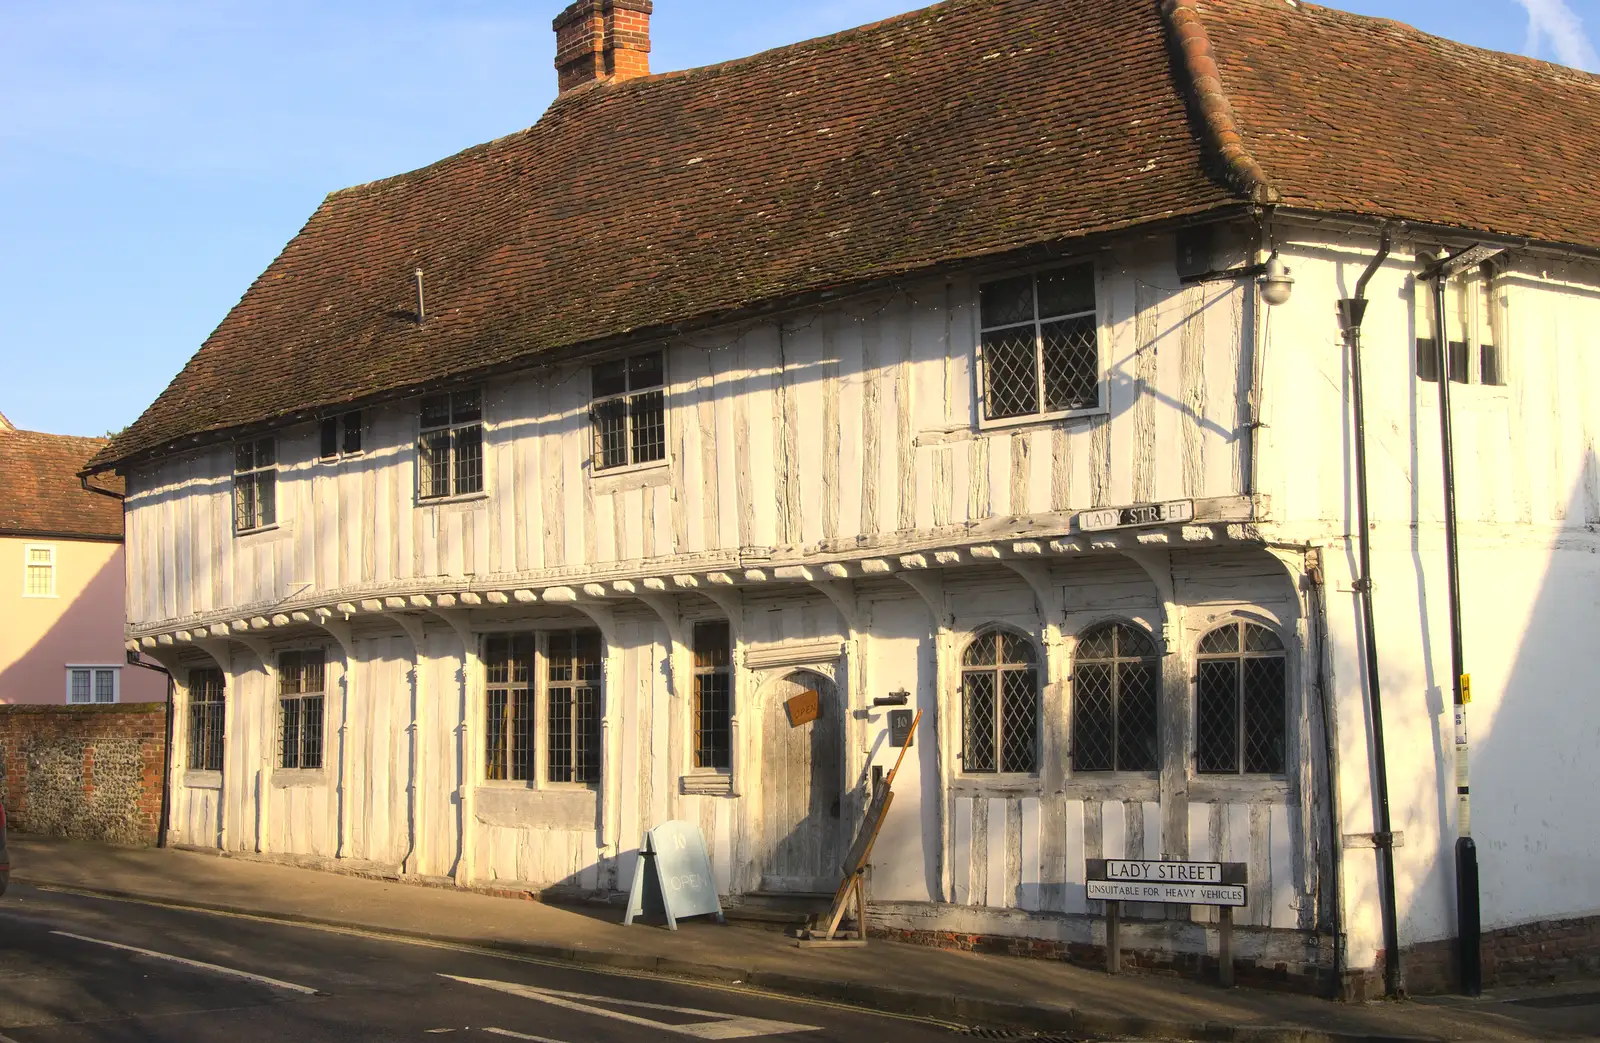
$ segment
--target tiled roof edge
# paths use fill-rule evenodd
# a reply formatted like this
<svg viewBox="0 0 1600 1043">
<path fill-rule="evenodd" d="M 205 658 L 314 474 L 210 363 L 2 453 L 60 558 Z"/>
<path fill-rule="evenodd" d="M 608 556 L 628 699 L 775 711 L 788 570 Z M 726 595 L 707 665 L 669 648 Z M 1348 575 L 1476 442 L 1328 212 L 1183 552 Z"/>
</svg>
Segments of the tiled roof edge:
<svg viewBox="0 0 1600 1043">
<path fill-rule="evenodd" d="M 1179 66 L 1188 79 L 1187 87 L 1208 147 L 1218 156 L 1227 184 L 1257 204 L 1277 203 L 1279 195 L 1262 168 L 1245 146 L 1234 111 L 1225 91 L 1210 39 L 1199 13 L 1197 0 L 1162 0 L 1161 10 Z"/>
</svg>

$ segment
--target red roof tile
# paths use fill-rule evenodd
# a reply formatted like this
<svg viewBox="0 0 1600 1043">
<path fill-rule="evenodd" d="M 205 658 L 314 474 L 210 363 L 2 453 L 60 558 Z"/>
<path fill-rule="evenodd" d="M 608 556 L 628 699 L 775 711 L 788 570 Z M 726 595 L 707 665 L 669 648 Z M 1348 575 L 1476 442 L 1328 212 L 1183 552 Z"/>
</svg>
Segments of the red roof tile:
<svg viewBox="0 0 1600 1043">
<path fill-rule="evenodd" d="M 54 435 L 22 430 L 0 429 L 0 534 L 46 534 L 65 537 L 121 538 L 123 533 L 123 505 L 116 499 L 83 490 L 77 474 L 106 443 L 104 439 Z M 100 476 L 92 484 L 121 493 L 123 484 L 113 476 Z"/>
<path fill-rule="evenodd" d="M 885 22 L 712 67 L 581 88 L 559 98 L 535 126 L 411 173 L 331 194 L 155 403 L 95 461 L 102 467 L 194 437 L 397 391 L 460 374 L 833 288 L 1276 197 L 1291 206 L 1418 220 L 1600 246 L 1597 78 L 1445 42 L 1400 25 L 1278 0 L 953 0 Z M 428 323 L 415 325 L 412 269 L 425 270 Z"/>
</svg>

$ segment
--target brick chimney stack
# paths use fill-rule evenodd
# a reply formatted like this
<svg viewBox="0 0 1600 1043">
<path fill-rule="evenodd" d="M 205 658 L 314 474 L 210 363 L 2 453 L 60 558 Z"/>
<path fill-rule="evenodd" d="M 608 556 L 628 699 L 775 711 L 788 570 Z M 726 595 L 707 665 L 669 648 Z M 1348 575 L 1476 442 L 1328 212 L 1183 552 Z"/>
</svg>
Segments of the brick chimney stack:
<svg viewBox="0 0 1600 1043">
<path fill-rule="evenodd" d="M 563 94 L 572 89 L 597 80 L 618 81 L 649 75 L 649 22 L 653 7 L 652 0 L 576 0 L 552 21 L 557 38 L 556 64 L 559 93 Z"/>
</svg>

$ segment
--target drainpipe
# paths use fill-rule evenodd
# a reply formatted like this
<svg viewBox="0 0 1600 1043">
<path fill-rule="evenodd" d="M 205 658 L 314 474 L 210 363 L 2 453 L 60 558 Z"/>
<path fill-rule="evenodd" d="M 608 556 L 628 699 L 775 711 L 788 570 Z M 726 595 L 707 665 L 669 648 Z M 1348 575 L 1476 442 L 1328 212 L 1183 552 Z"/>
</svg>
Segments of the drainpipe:
<svg viewBox="0 0 1600 1043">
<path fill-rule="evenodd" d="M 1458 836 L 1455 847 L 1458 948 L 1462 992 L 1475 997 L 1481 993 L 1481 917 L 1478 864 L 1475 843 L 1471 835 L 1469 775 L 1469 752 L 1466 722 L 1467 689 L 1462 631 L 1454 468 L 1448 332 L 1445 293 L 1448 279 L 1504 251 L 1479 244 L 1431 264 L 1420 277 L 1431 282 L 1435 322 L 1435 341 L 1440 353 L 1439 392 L 1440 435 L 1443 468 L 1447 587 L 1451 640 L 1455 749 L 1455 773 L 1458 813 Z"/>
<path fill-rule="evenodd" d="M 1369 282 L 1391 251 L 1394 230 L 1385 224 L 1379 250 L 1358 281 L 1354 297 L 1339 300 L 1339 314 L 1349 352 L 1354 419 L 1358 541 L 1360 574 L 1354 585 L 1360 597 L 1376 784 L 1377 826 L 1373 839 L 1379 855 L 1381 909 L 1385 959 L 1385 991 L 1391 998 L 1401 994 L 1402 985 L 1396 902 L 1392 828 L 1388 786 L 1377 641 L 1372 598 L 1371 559 L 1363 385 L 1360 334 L 1367 303 L 1365 292 Z"/>
</svg>

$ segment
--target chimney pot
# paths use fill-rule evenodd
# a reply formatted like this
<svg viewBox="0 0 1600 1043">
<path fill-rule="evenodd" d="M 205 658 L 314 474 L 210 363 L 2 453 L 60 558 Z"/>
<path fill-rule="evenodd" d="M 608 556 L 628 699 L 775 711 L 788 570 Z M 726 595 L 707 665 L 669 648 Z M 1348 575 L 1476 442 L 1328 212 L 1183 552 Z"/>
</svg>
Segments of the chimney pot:
<svg viewBox="0 0 1600 1043">
<path fill-rule="evenodd" d="M 554 19 L 552 27 L 557 36 L 555 63 L 560 94 L 595 81 L 617 82 L 649 74 L 649 21 L 653 8 L 652 0 L 576 0 Z"/>
</svg>

